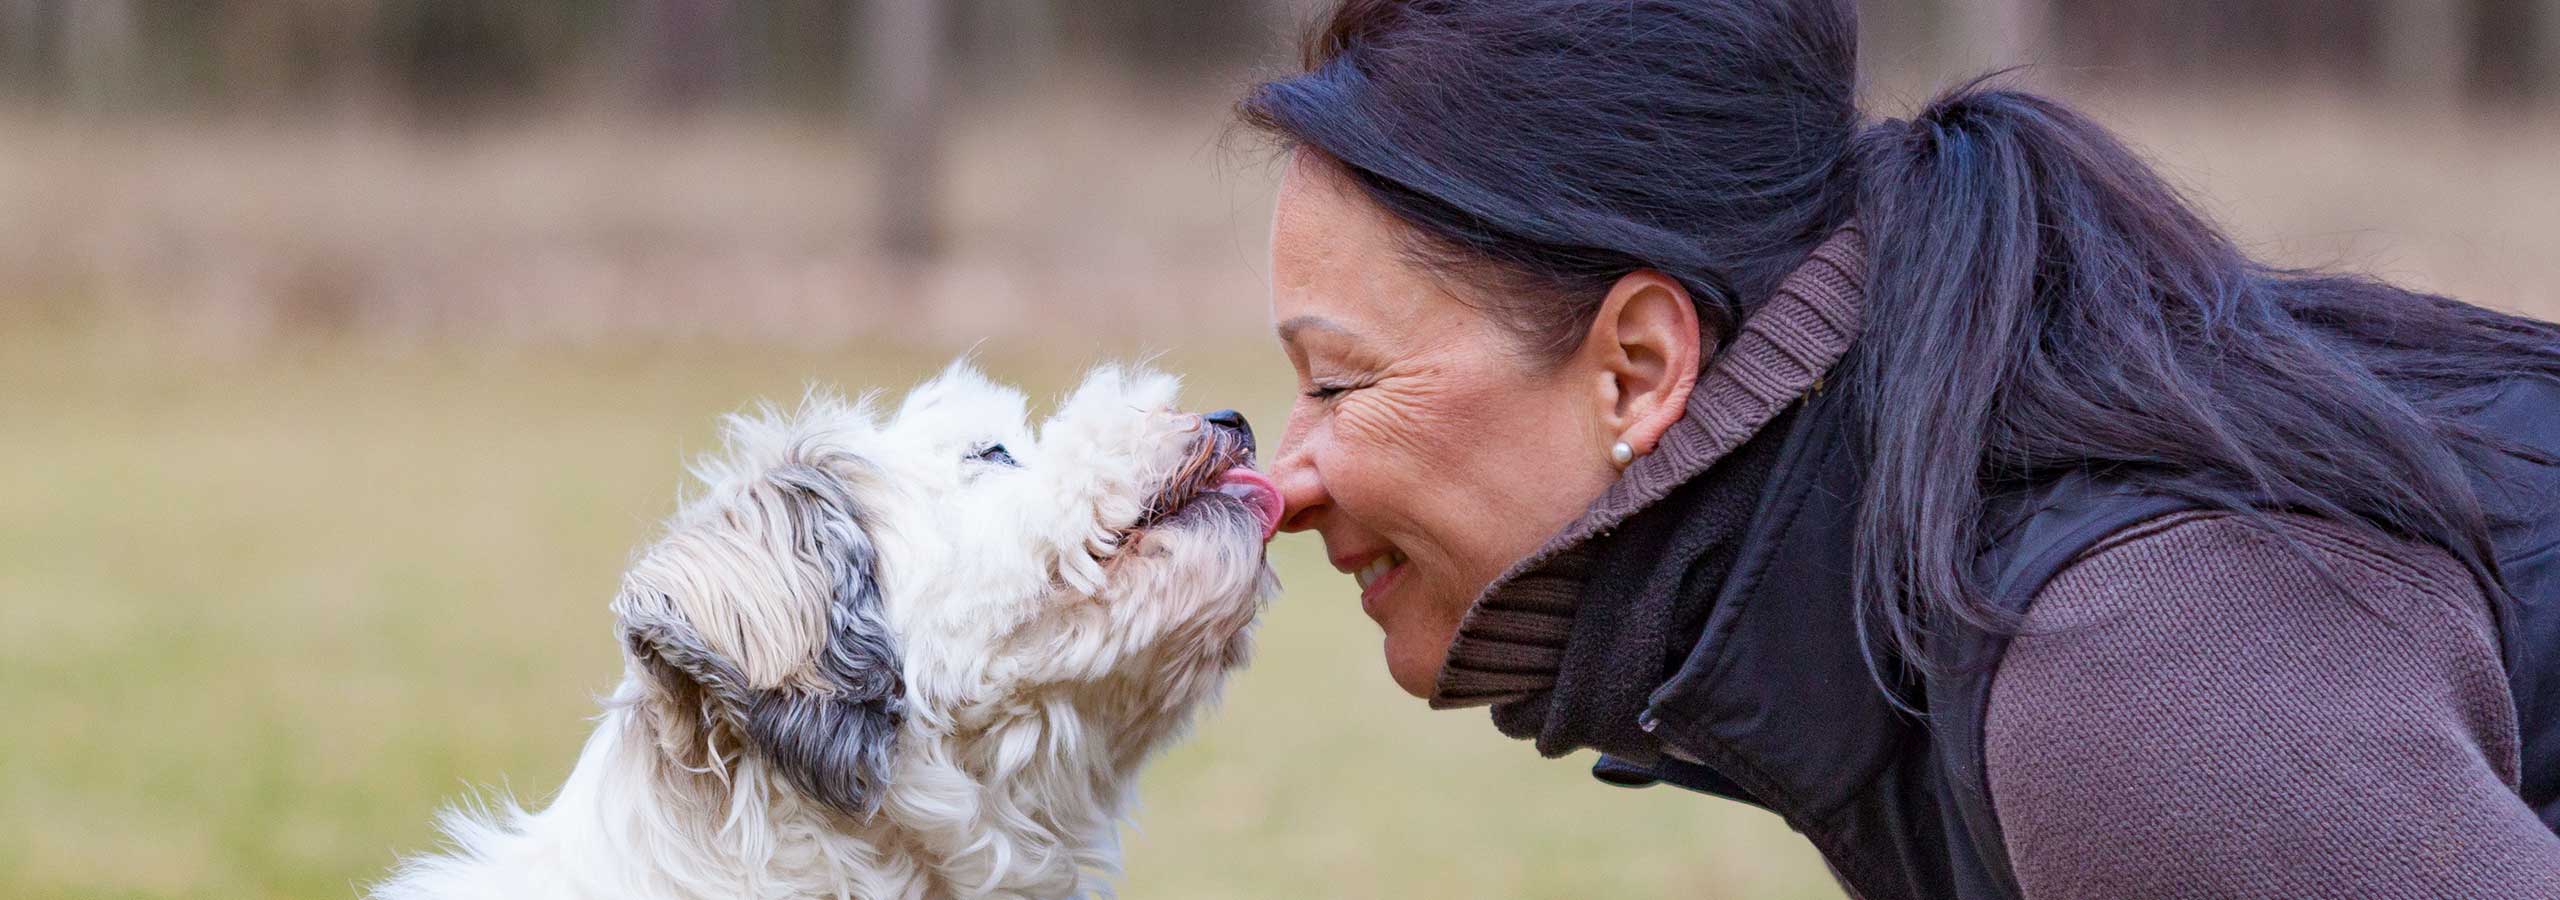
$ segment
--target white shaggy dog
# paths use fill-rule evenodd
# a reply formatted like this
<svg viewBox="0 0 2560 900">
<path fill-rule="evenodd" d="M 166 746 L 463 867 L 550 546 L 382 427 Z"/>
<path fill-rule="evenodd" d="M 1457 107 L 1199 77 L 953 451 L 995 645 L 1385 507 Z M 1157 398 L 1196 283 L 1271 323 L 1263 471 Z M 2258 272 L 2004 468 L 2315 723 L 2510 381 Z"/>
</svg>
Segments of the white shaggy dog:
<svg viewBox="0 0 2560 900">
<path fill-rule="evenodd" d="M 1141 761 L 1175 735 L 1246 658 L 1250 625 L 1274 584 L 1263 550 L 1281 515 L 1277 491 L 1249 466 L 1252 439 L 1240 416 L 1176 413 L 1172 377 L 1111 369 L 1094 372 L 1035 433 L 1021 395 L 958 365 L 915 391 L 884 421 L 865 403 L 811 398 L 798 411 L 733 418 L 723 453 L 696 466 L 704 485 L 630 568 L 613 603 L 627 670 L 566 783 L 546 810 L 447 814 L 448 853 L 407 862 L 373 896 L 387 900 L 422 898 L 1061 898 L 1103 892 L 1116 864 L 1116 831 Z"/>
</svg>

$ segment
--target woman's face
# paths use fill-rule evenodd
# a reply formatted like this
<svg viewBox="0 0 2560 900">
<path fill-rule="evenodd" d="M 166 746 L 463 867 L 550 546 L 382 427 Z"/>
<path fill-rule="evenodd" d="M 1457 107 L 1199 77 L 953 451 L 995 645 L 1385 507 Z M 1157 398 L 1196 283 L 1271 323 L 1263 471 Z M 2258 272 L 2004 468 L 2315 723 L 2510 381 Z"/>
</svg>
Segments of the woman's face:
<svg viewBox="0 0 2560 900">
<path fill-rule="evenodd" d="M 1275 456 L 1272 473 L 1287 502 L 1285 529 L 1319 531 L 1333 565 L 1359 581 L 1363 611 L 1382 628 L 1388 670 L 1404 691 L 1427 697 L 1463 613 L 1487 584 L 1585 509 L 1616 475 L 1606 450 L 1618 437 L 1597 412 L 1600 377 L 1575 359 L 1545 366 L 1523 351 L 1517 335 L 1449 293 L 1458 288 L 1407 261 L 1404 229 L 1329 163 L 1300 154 L 1282 184 L 1275 213 L 1272 253 L 1272 318 L 1302 390 Z"/>
</svg>

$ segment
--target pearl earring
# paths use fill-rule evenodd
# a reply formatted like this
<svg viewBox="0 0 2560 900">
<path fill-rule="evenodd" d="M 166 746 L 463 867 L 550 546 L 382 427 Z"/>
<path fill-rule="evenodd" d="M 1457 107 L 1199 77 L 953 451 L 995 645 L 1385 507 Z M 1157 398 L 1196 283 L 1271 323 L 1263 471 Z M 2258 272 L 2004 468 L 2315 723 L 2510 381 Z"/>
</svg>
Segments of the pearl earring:
<svg viewBox="0 0 2560 900">
<path fill-rule="evenodd" d="M 1621 441 L 1614 444 L 1610 449 L 1610 455 L 1613 462 L 1616 466 L 1623 468 L 1630 465 L 1635 455 L 1633 448 L 1627 442 Z"/>
</svg>

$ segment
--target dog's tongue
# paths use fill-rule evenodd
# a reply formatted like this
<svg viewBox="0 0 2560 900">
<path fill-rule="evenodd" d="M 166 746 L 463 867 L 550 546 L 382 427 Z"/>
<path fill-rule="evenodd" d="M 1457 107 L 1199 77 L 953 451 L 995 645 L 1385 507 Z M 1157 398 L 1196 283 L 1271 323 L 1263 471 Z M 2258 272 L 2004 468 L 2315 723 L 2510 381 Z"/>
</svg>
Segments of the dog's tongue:
<svg viewBox="0 0 2560 900">
<path fill-rule="evenodd" d="M 1257 512 L 1263 525 L 1263 539 L 1266 543 L 1276 534 L 1283 514 L 1284 504 L 1276 484 L 1264 474 L 1246 467 L 1236 467 L 1226 471 L 1218 477 L 1212 488 L 1217 492 L 1242 499 Z"/>
</svg>

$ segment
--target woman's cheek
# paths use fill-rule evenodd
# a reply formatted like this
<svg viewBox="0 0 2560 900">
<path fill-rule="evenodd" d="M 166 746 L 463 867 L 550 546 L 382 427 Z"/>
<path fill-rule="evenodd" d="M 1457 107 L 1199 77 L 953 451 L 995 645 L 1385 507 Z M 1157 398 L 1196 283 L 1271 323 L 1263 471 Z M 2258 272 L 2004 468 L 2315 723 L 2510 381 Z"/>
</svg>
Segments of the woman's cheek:
<svg viewBox="0 0 2560 900">
<path fill-rule="evenodd" d="M 1434 468 L 1389 417 L 1364 413 L 1348 405 L 1336 412 L 1327 457 L 1320 463 L 1327 474 L 1327 490 L 1341 508 L 1369 529 L 1390 528 L 1392 523 L 1412 521 L 1414 507 L 1425 504 L 1431 493 L 1427 474 Z"/>
<path fill-rule="evenodd" d="M 1443 460 L 1451 448 L 1443 445 L 1457 436 L 1427 389 L 1398 382 L 1383 382 L 1345 396 L 1334 414 L 1334 424 L 1348 443 L 1358 446 L 1363 453 L 1375 459 L 1396 461 L 1395 469 L 1408 471 L 1433 465 L 1415 466 L 1410 463 Z"/>
</svg>

